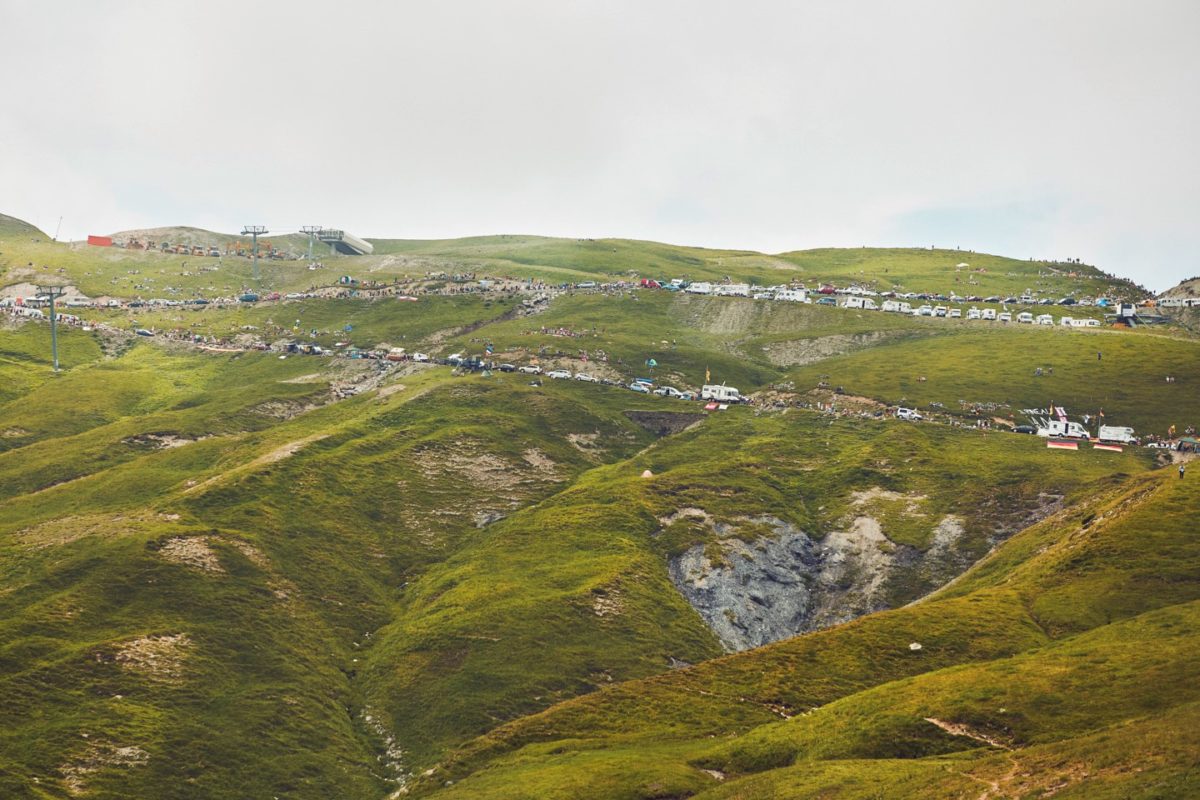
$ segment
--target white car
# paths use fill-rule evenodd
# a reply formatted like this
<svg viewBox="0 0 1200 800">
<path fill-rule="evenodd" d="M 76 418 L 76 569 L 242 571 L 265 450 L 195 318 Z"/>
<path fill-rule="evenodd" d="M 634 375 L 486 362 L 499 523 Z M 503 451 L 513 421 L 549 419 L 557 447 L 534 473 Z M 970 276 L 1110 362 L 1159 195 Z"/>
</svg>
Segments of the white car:
<svg viewBox="0 0 1200 800">
<path fill-rule="evenodd" d="M 895 416 L 899 419 L 910 420 L 922 420 L 923 416 L 919 412 L 914 409 L 901 407 L 897 408 Z"/>
<path fill-rule="evenodd" d="M 420 362 L 424 363 L 430 361 L 430 356 L 427 354 L 418 352 L 411 355 L 412 360 L 416 362 Z"/>
<path fill-rule="evenodd" d="M 634 382 L 628 385 L 628 387 L 630 390 L 641 393 L 649 393 L 650 391 L 648 387 L 644 384 L 638 382 Z"/>
<path fill-rule="evenodd" d="M 540 366 L 534 365 L 524 365 L 517 368 L 518 372 L 526 374 L 541 374 L 542 370 Z"/>
<path fill-rule="evenodd" d="M 553 379 L 570 379 L 572 376 L 569 371 L 560 369 L 558 370 L 553 370 L 547 373 L 546 376 Z"/>
<path fill-rule="evenodd" d="M 573 378 L 577 381 L 590 382 L 598 382 L 598 379 L 591 375 L 586 373 L 581 372 L 575 374 Z"/>
<path fill-rule="evenodd" d="M 654 394 L 665 397 L 678 398 L 682 396 L 682 392 L 673 387 L 665 386 L 654 390 Z"/>
</svg>

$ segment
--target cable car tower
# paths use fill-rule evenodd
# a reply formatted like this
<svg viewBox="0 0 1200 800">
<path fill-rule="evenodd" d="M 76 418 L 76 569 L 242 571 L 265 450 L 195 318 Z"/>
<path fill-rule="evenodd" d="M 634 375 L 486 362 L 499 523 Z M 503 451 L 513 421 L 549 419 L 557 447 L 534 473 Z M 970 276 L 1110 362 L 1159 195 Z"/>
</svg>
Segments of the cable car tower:
<svg viewBox="0 0 1200 800">
<path fill-rule="evenodd" d="M 248 225 L 243 227 L 242 235 L 250 235 L 252 239 L 253 277 L 255 282 L 258 283 L 260 278 L 258 264 L 259 253 L 258 244 L 258 236 L 268 233 L 266 226 Z"/>
</svg>

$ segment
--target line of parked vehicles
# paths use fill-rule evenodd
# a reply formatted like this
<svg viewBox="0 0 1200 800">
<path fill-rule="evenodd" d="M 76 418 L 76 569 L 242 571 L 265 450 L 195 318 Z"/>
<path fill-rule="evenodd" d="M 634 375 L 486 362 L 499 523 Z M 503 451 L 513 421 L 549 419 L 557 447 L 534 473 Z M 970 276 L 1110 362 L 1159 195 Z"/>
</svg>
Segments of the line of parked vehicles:
<svg viewBox="0 0 1200 800">
<path fill-rule="evenodd" d="M 644 378 L 636 379 L 628 384 L 612 379 L 598 377 L 586 372 L 574 372 L 564 369 L 556 369 L 545 371 L 538 365 L 524 365 L 518 366 L 508 363 L 502 363 L 493 367 L 500 372 L 515 372 L 535 376 L 535 380 L 541 377 L 554 380 L 573 380 L 581 382 L 623 387 L 634 392 L 688 401 L 702 400 L 724 403 L 740 403 L 746 400 L 736 387 L 721 385 L 704 385 L 699 393 L 689 390 L 681 390 L 671 386 L 655 386 L 652 380 Z M 469 360 L 459 357 L 457 365 L 468 365 Z M 447 363 L 455 364 L 456 356 L 451 356 Z"/>
</svg>

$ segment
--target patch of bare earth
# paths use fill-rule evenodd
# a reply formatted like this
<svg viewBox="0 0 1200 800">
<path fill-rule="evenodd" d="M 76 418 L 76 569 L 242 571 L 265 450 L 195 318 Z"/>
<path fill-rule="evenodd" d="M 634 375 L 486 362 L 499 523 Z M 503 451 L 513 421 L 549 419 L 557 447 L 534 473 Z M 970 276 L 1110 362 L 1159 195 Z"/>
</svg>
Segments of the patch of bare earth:
<svg viewBox="0 0 1200 800">
<path fill-rule="evenodd" d="M 210 546 L 206 537 L 200 536 L 193 537 L 175 537 L 166 541 L 159 550 L 159 554 L 168 561 L 181 564 L 207 572 L 220 573 L 224 571 L 215 553 Z"/>
<path fill-rule="evenodd" d="M 623 595 L 620 589 L 614 588 L 610 589 L 598 588 L 592 591 L 592 609 L 594 614 L 599 617 L 613 616 L 621 613 L 624 609 Z"/>
<path fill-rule="evenodd" d="M 253 412 L 276 419 L 285 420 L 291 419 L 302 414 L 320 407 L 321 404 L 287 400 L 273 400 L 262 403 L 249 410 Z"/>
<path fill-rule="evenodd" d="M 89 777 L 102 770 L 113 768 L 127 768 L 144 765 L 149 761 L 149 753 L 137 746 L 121 746 L 105 742 L 93 742 L 86 751 L 60 768 L 64 784 L 70 794 L 78 796 L 87 793 Z"/>
<path fill-rule="evenodd" d="M 555 480 L 558 476 L 558 464 L 554 461 L 542 451 L 536 448 L 529 448 L 522 455 L 523 459 L 536 471 L 547 477 L 548 479 Z"/>
<path fill-rule="evenodd" d="M 876 331 L 859 334 L 837 334 L 828 336 L 771 343 L 763 347 L 767 359 L 776 366 L 798 366 L 810 364 L 832 357 L 845 354 L 868 347 L 896 336 L 896 334 L 884 331 Z"/>
<path fill-rule="evenodd" d="M 164 683 L 180 683 L 183 676 L 183 665 L 189 651 L 193 645 L 189 636 L 185 633 L 143 637 L 126 643 L 116 653 L 114 660 L 124 668 Z"/>
<path fill-rule="evenodd" d="M 953 736 L 964 737 L 987 744 L 994 747 L 1007 750 L 1012 749 L 1009 745 L 990 735 L 962 723 L 954 723 L 930 717 L 925 720 Z"/>
<path fill-rule="evenodd" d="M 586 455 L 597 457 L 602 456 L 607 450 L 597 444 L 600 436 L 599 432 L 585 434 L 579 433 L 571 433 L 566 435 L 567 441 L 578 450 Z"/>
<path fill-rule="evenodd" d="M 182 446 L 209 438 L 209 436 L 191 437 L 165 433 L 145 433 L 129 437 L 121 441 L 126 444 L 149 447 L 156 449 L 168 449 Z"/>
</svg>

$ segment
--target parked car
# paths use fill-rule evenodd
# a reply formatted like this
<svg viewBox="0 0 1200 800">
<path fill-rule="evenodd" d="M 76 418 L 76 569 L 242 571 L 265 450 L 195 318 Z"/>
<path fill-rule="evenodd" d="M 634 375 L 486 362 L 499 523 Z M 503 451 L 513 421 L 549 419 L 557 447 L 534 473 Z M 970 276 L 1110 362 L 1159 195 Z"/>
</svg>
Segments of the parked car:
<svg viewBox="0 0 1200 800">
<path fill-rule="evenodd" d="M 518 372 L 526 374 L 541 374 L 542 370 L 540 366 L 534 365 L 523 365 L 518 368 Z"/>
<path fill-rule="evenodd" d="M 570 372 L 566 370 L 558 369 L 546 373 L 546 377 L 554 379 L 570 379 L 572 376 Z"/>
<path fill-rule="evenodd" d="M 922 420 L 923 417 L 917 410 L 901 407 L 897 408 L 895 416 L 899 419 L 910 420 Z"/>
<path fill-rule="evenodd" d="M 497 370 L 504 372 L 515 372 L 517 368 L 514 364 L 504 363 L 497 366 Z"/>
<path fill-rule="evenodd" d="M 681 392 L 673 387 L 665 386 L 654 390 L 654 394 L 665 397 L 678 398 L 681 394 Z"/>
<path fill-rule="evenodd" d="M 417 352 L 412 354 L 412 361 L 417 362 L 426 363 L 430 361 L 430 357 L 428 354 Z"/>
<path fill-rule="evenodd" d="M 646 385 L 636 381 L 628 385 L 629 389 L 636 392 L 649 394 L 650 390 Z"/>
<path fill-rule="evenodd" d="M 578 381 L 597 383 L 598 379 L 591 375 L 586 373 L 581 372 L 574 375 L 574 379 Z"/>
<path fill-rule="evenodd" d="M 1036 433 L 1036 427 L 1032 425 L 1022 424 L 1023 425 L 1018 425 L 1013 428 L 1014 433 L 1031 435 Z"/>
</svg>

